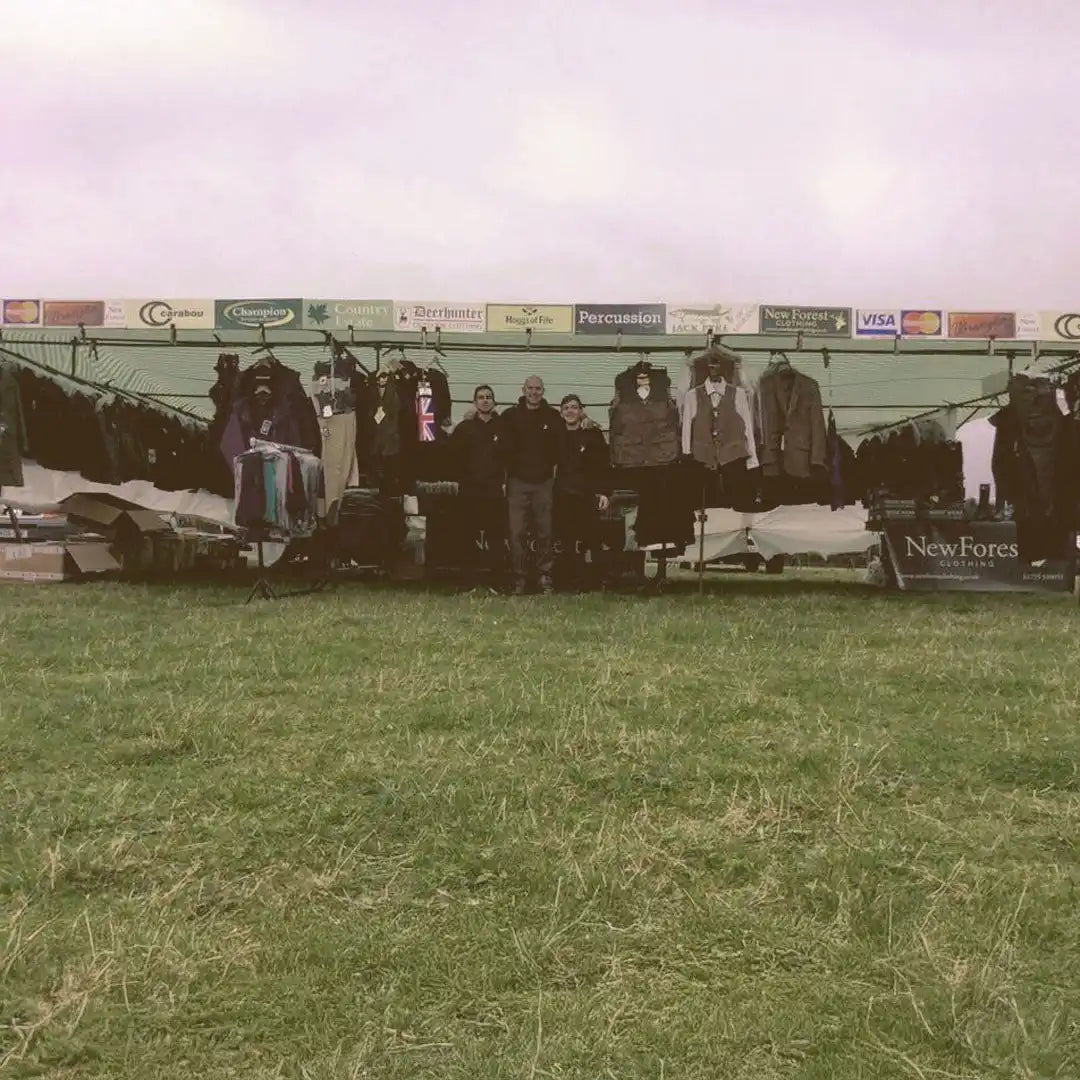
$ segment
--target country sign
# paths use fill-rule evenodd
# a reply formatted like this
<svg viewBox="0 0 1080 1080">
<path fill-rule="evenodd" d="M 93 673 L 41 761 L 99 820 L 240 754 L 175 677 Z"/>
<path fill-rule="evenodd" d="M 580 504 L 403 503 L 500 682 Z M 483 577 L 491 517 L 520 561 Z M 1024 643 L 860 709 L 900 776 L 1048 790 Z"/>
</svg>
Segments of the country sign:
<svg viewBox="0 0 1080 1080">
<path fill-rule="evenodd" d="M 522 305 L 488 304 L 486 313 L 487 321 L 487 331 L 492 332 L 521 332 L 529 330 L 535 333 L 556 333 L 571 334 L 574 328 L 574 308 L 570 305 Z"/>
<path fill-rule="evenodd" d="M 163 329 L 171 325 L 179 329 L 212 329 L 215 324 L 215 305 L 213 300 L 203 299 L 150 299 L 146 300 L 130 300 L 125 303 L 126 323 L 128 327 Z"/>
<path fill-rule="evenodd" d="M 11 299 L 3 301 L 3 309 L 1 321 L 7 325 L 23 325 L 27 326 L 40 325 L 42 316 L 42 306 L 40 300 Z"/>
<path fill-rule="evenodd" d="M 942 335 L 944 325 L 943 312 L 939 310 L 917 309 L 906 309 L 901 312 L 901 335 L 907 337 L 938 337 Z"/>
<path fill-rule="evenodd" d="M 216 300 L 215 305 L 215 324 L 218 329 L 238 329 L 281 328 L 300 329 L 302 301 L 298 299 L 252 299 L 248 300 Z"/>
<path fill-rule="evenodd" d="M 394 309 L 395 331 L 439 330 L 449 332 L 482 333 L 486 327 L 486 304 L 411 301 L 413 302 L 395 302 Z"/>
<path fill-rule="evenodd" d="M 948 314 L 948 337 L 953 338 L 982 338 L 1011 339 L 1015 337 L 1016 329 L 1016 317 L 1014 312 L 950 312 Z"/>
<path fill-rule="evenodd" d="M 760 312 L 760 333 L 765 334 L 801 334 L 814 337 L 847 336 L 851 333 L 852 317 L 852 308 L 822 308 L 762 305 Z"/>
<path fill-rule="evenodd" d="M 638 304 L 576 304 L 574 310 L 574 328 L 576 334 L 631 335 L 663 335 L 666 331 L 666 305 L 658 303 Z"/>
<path fill-rule="evenodd" d="M 741 334 L 757 334 L 759 327 L 759 307 L 757 303 L 750 304 L 700 303 L 667 303 L 666 329 L 668 334 L 706 335 L 711 332 L 716 335 Z"/>
<path fill-rule="evenodd" d="M 118 301 L 83 301 L 45 300 L 43 304 L 42 321 L 43 325 L 49 327 L 62 327 L 123 328 L 126 321 L 123 303 Z"/>
<path fill-rule="evenodd" d="M 897 310 L 859 309 L 856 312 L 854 331 L 856 337 L 895 337 L 900 333 L 901 313 Z"/>
<path fill-rule="evenodd" d="M 358 331 L 389 330 L 394 329 L 394 306 L 391 300 L 305 299 L 303 303 L 303 328 L 333 331 L 351 328 Z"/>
</svg>

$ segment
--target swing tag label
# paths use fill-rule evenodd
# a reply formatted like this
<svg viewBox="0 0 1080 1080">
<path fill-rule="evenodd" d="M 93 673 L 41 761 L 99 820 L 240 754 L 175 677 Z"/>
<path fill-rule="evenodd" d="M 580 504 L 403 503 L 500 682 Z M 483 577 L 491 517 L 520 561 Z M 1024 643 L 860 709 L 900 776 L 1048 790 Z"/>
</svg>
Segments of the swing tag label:
<svg viewBox="0 0 1080 1080">
<path fill-rule="evenodd" d="M 272 422 L 268 419 L 262 422 L 259 429 L 261 435 L 267 436 L 271 433 L 272 427 Z"/>
<path fill-rule="evenodd" d="M 324 418 L 330 418 L 333 414 L 333 410 L 331 405 L 324 405 L 322 408 L 322 414 Z"/>
</svg>

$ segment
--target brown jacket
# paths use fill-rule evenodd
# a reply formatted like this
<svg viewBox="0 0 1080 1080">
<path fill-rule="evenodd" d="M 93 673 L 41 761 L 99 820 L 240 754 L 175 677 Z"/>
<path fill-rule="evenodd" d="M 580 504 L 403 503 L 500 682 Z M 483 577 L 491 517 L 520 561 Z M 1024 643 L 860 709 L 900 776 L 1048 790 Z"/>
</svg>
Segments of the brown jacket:
<svg viewBox="0 0 1080 1080">
<path fill-rule="evenodd" d="M 763 475 L 809 478 L 813 467 L 826 467 L 826 428 L 820 388 L 816 380 L 797 371 L 789 370 L 766 375 L 760 380 L 757 397 L 761 420 L 762 450 L 760 457 Z"/>
</svg>

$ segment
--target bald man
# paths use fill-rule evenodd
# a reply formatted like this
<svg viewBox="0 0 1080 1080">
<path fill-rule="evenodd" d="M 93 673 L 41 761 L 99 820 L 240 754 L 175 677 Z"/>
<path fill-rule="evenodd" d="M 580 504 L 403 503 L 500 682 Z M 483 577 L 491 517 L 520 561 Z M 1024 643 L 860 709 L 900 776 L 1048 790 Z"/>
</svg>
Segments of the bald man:
<svg viewBox="0 0 1080 1080">
<path fill-rule="evenodd" d="M 535 561 L 541 591 L 546 594 L 553 592 L 552 575 L 553 559 L 552 536 L 553 484 L 563 424 L 560 413 L 544 399 L 544 382 L 534 374 L 525 380 L 518 404 L 504 413 L 501 420 L 504 437 L 504 456 L 507 472 L 507 494 L 513 578 L 511 591 L 516 595 L 525 594 L 529 565 L 529 552 L 526 538 L 530 531 L 535 544 Z"/>
</svg>

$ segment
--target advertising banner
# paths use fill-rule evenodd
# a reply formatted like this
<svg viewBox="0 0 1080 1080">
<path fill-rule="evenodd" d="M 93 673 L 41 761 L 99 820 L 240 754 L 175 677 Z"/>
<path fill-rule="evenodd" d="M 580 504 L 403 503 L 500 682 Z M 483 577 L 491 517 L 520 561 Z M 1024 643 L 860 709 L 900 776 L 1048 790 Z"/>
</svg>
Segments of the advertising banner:
<svg viewBox="0 0 1080 1080">
<path fill-rule="evenodd" d="M 945 322 L 943 310 L 925 309 L 903 309 L 901 313 L 901 334 L 905 337 L 939 337 L 943 335 Z"/>
<path fill-rule="evenodd" d="M 1015 338 L 1016 328 L 1016 316 L 1014 312 L 950 312 L 948 314 L 948 337 L 953 338 L 977 339 L 982 338 L 1009 339 Z"/>
<path fill-rule="evenodd" d="M 394 302 L 395 329 L 399 331 L 420 331 L 424 328 L 433 333 L 437 328 L 445 332 L 466 333 L 482 333 L 486 328 L 486 304 L 411 301 L 413 302 Z"/>
<path fill-rule="evenodd" d="M 624 335 L 664 335 L 666 331 L 666 305 L 655 303 L 637 304 L 576 304 L 574 308 L 574 328 L 576 334 Z"/>
<path fill-rule="evenodd" d="M 1019 558 L 1015 522 L 988 522 L 907 520 L 885 522 L 884 540 L 899 589 L 917 591 L 1037 592 L 1072 592 L 1076 571 L 1075 537 L 1069 537 L 1069 557 L 1035 566 L 1022 563 Z"/>
<path fill-rule="evenodd" d="M 27 326 L 40 326 L 42 318 L 42 304 L 40 300 L 17 299 L 7 299 L 3 301 L 2 314 L 0 314 L 0 322 L 6 325 Z"/>
<path fill-rule="evenodd" d="M 215 305 L 215 325 L 217 329 L 259 329 L 260 325 L 268 329 L 301 329 L 302 299 L 257 299 L 239 300 L 216 300 Z"/>
<path fill-rule="evenodd" d="M 574 327 L 574 308 L 570 305 L 522 305 L 488 304 L 486 314 L 488 332 L 519 332 L 530 330 L 535 333 L 553 333 L 572 334 Z"/>
<path fill-rule="evenodd" d="M 711 332 L 716 335 L 739 334 L 758 334 L 760 322 L 759 304 L 689 303 L 667 304 L 667 334 L 682 334 L 705 335 Z"/>
<path fill-rule="evenodd" d="M 900 332 L 902 316 L 900 310 L 858 309 L 856 313 L 854 328 L 854 337 L 873 337 L 892 338 L 897 336 Z"/>
<path fill-rule="evenodd" d="M 1016 312 L 1015 337 L 1022 340 L 1040 340 L 1043 335 L 1042 319 L 1039 312 L 1031 311 Z"/>
<path fill-rule="evenodd" d="M 1048 311 L 1042 311 L 1040 315 L 1041 330 L 1047 339 L 1070 341 L 1080 341 L 1080 312 Z"/>
<path fill-rule="evenodd" d="M 304 328 L 331 331 L 352 328 L 359 331 L 391 331 L 394 327 L 394 306 L 392 300 L 308 299 L 303 300 L 303 317 L 302 324 Z"/>
<path fill-rule="evenodd" d="M 178 329 L 213 329 L 215 324 L 215 308 L 213 300 L 205 299 L 151 299 L 147 300 L 131 300 L 125 302 L 126 323 L 129 328 L 167 328 L 171 323 Z"/>
<path fill-rule="evenodd" d="M 123 302 L 98 300 L 88 301 L 44 300 L 43 305 L 42 324 L 47 327 L 76 327 L 81 325 L 87 328 L 122 328 L 127 324 Z"/>
<path fill-rule="evenodd" d="M 760 333 L 765 334 L 803 334 L 810 337 L 849 336 L 852 322 L 852 308 L 820 308 L 762 305 L 760 311 Z"/>
</svg>

